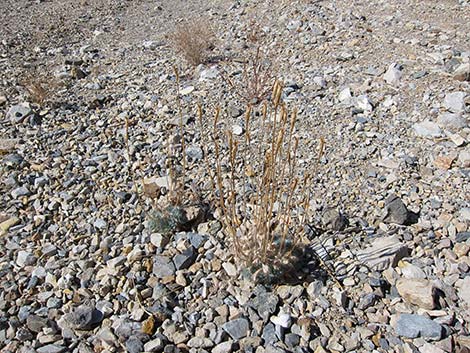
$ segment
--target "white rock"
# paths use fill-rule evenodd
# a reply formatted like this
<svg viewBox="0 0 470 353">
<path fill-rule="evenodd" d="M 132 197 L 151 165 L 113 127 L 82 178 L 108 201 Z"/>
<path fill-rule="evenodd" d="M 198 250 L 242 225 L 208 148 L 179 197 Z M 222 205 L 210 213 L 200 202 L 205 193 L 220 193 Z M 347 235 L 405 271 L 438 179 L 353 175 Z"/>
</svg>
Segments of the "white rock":
<svg viewBox="0 0 470 353">
<path fill-rule="evenodd" d="M 194 90 L 194 86 L 188 86 L 184 88 L 180 91 L 181 96 L 182 95 L 187 95 L 193 92 Z"/>
<path fill-rule="evenodd" d="M 466 95 L 465 92 L 462 92 L 458 91 L 460 92 L 447 93 L 444 99 L 444 107 L 451 112 L 455 113 L 459 113 L 464 111 L 465 107 L 465 104 L 464 99 Z"/>
<path fill-rule="evenodd" d="M 467 307 L 470 309 L 470 277 L 466 276 L 462 281 L 460 287 L 458 291 L 458 295 L 461 300 L 466 303 Z"/>
<path fill-rule="evenodd" d="M 437 124 L 428 120 L 419 123 L 413 124 L 413 128 L 415 132 L 418 136 L 431 138 L 436 137 L 440 137 L 442 133 L 442 131 Z"/>
<path fill-rule="evenodd" d="M 467 151 L 461 151 L 459 154 L 458 160 L 460 165 L 462 168 L 466 168 L 470 167 L 470 150 L 465 150 Z"/>
<path fill-rule="evenodd" d="M 402 69 L 400 65 L 395 63 L 392 63 L 388 68 L 383 77 L 386 82 L 390 84 L 397 84 L 400 80 L 402 76 Z"/>
<path fill-rule="evenodd" d="M 423 279 L 427 278 L 425 273 L 422 269 L 415 265 L 409 263 L 404 266 L 401 269 L 403 276 L 408 279 Z"/>
<path fill-rule="evenodd" d="M 440 348 L 436 347 L 436 346 L 429 343 L 425 343 L 424 345 L 419 348 L 419 352 L 422 353 L 446 353 L 445 351 Z"/>
<path fill-rule="evenodd" d="M 342 89 L 339 94 L 338 97 L 339 100 L 342 104 L 349 105 L 352 103 L 352 98 L 351 91 L 349 87 L 345 87 L 347 88 Z"/>
<path fill-rule="evenodd" d="M 23 267 L 33 265 L 36 261 L 36 259 L 34 255 L 29 252 L 21 250 L 20 250 L 17 255 L 17 257 L 16 262 L 18 266 Z"/>
<path fill-rule="evenodd" d="M 224 262 L 222 265 L 222 266 L 226 272 L 230 277 L 234 277 L 237 276 L 237 272 L 236 268 L 232 263 L 228 262 Z"/>
</svg>

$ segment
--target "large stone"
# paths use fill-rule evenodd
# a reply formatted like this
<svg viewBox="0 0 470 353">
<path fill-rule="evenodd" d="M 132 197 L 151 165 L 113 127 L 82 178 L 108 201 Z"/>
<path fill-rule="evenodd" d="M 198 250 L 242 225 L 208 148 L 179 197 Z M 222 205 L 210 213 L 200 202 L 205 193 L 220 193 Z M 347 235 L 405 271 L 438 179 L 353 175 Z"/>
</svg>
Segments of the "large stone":
<svg viewBox="0 0 470 353">
<path fill-rule="evenodd" d="M 27 103 L 20 103 L 22 104 L 15 105 L 10 108 L 7 113 L 6 117 L 13 123 L 20 123 L 24 121 L 28 116 L 32 114 L 32 110 L 29 104 Z"/>
<path fill-rule="evenodd" d="M 423 279 L 411 278 L 413 279 L 406 278 L 402 278 L 397 281 L 396 286 L 398 292 L 403 299 L 409 303 L 419 306 L 421 308 L 431 310 L 435 308 L 436 296 L 436 290 L 432 284 L 427 280 Z"/>
<path fill-rule="evenodd" d="M 442 131 L 439 126 L 435 123 L 428 120 L 418 123 L 414 123 L 413 128 L 416 134 L 417 135 L 421 137 L 432 138 L 436 137 L 440 137 L 442 135 Z"/>
<path fill-rule="evenodd" d="M 439 324 L 432 320 L 424 316 L 413 314 L 401 314 L 396 322 L 396 328 L 395 326 L 396 333 L 400 336 L 408 338 L 413 338 L 422 337 L 437 340 L 441 339 L 443 332 L 443 327 Z"/>
<path fill-rule="evenodd" d="M 402 69 L 401 65 L 394 63 L 392 63 L 388 68 L 383 77 L 386 82 L 393 85 L 397 84 L 400 80 L 402 76 Z"/>
<path fill-rule="evenodd" d="M 419 352 L 422 353 L 446 353 L 444 350 L 434 345 L 429 343 L 425 343 L 424 345 L 419 348 Z"/>
<path fill-rule="evenodd" d="M 370 246 L 365 249 L 358 251 L 357 258 L 371 268 L 378 270 L 383 270 L 391 266 L 396 266 L 399 260 L 408 255 L 409 251 L 408 247 L 404 244 L 395 236 L 389 236 L 391 237 L 376 238 Z"/>
<path fill-rule="evenodd" d="M 153 273 L 157 278 L 161 278 L 174 275 L 176 270 L 174 265 L 170 258 L 160 255 L 158 255 L 154 257 Z"/>
<path fill-rule="evenodd" d="M 18 253 L 16 261 L 16 264 L 21 267 L 30 266 L 36 263 L 36 257 L 32 254 L 26 251 L 20 250 Z"/>
<path fill-rule="evenodd" d="M 233 347 L 234 345 L 232 340 L 228 340 L 230 341 L 223 342 L 214 347 L 213 346 L 212 353 L 230 353 L 233 351 Z"/>
<path fill-rule="evenodd" d="M 460 114 L 450 113 L 447 112 L 440 115 L 439 116 L 437 120 L 438 125 L 443 129 L 456 132 L 463 128 L 467 127 L 467 122 L 465 118 Z"/>
<path fill-rule="evenodd" d="M 177 270 L 180 270 L 185 269 L 192 265 L 195 261 L 197 257 L 197 253 L 194 247 L 193 246 L 189 246 L 186 250 L 181 253 L 174 256 L 173 261 L 174 264 Z"/>
<path fill-rule="evenodd" d="M 465 109 L 465 101 L 464 101 L 466 94 L 465 92 L 452 92 L 454 93 L 449 93 L 445 95 L 444 102 L 444 107 L 449 111 L 455 113 L 459 113 L 464 111 Z"/>
<path fill-rule="evenodd" d="M 462 64 L 456 68 L 453 74 L 454 79 L 461 81 L 470 81 L 470 63 L 464 63 Z"/>
<path fill-rule="evenodd" d="M 458 291 L 458 295 L 461 300 L 465 303 L 470 310 L 470 277 L 466 276 L 462 281 L 460 287 Z"/>
<path fill-rule="evenodd" d="M 383 218 L 384 222 L 389 223 L 394 223 L 402 225 L 409 225 L 417 222 L 418 218 L 416 214 L 408 210 L 406 206 L 400 198 L 396 194 L 392 194 L 385 200 L 385 214 Z"/>
<path fill-rule="evenodd" d="M 65 314 L 64 319 L 72 329 L 83 330 L 89 330 L 99 323 L 103 320 L 103 313 L 91 306 L 83 305 L 78 307 L 71 313 Z"/>
<path fill-rule="evenodd" d="M 247 336 L 249 332 L 249 321 L 243 318 L 238 318 L 240 319 L 236 319 L 229 321 L 222 326 L 223 330 L 229 334 L 234 340 L 238 340 L 242 338 Z"/>
</svg>

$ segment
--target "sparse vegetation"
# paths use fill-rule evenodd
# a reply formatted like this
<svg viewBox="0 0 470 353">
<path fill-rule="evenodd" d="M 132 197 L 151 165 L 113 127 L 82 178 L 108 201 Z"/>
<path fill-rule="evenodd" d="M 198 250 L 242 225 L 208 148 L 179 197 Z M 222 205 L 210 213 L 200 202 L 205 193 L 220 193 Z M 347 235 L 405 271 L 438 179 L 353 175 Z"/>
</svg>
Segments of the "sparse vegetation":
<svg viewBox="0 0 470 353">
<path fill-rule="evenodd" d="M 296 109 L 290 113 L 281 99 L 282 85 L 279 81 L 274 86 L 271 102 L 263 105 L 258 116 L 250 105 L 245 112 L 245 131 L 243 136 L 237 137 L 229 130 L 222 133 L 219 126 L 220 110 L 215 111 L 211 140 L 215 158 L 213 178 L 215 187 L 214 195 L 225 231 L 232 241 L 235 256 L 243 266 L 248 266 L 255 279 L 266 278 L 277 274 L 280 269 L 290 262 L 294 250 L 301 240 L 310 201 L 310 184 L 312 180 L 312 170 L 299 169 L 298 160 L 298 151 L 299 139 L 296 135 L 295 128 L 297 117 Z M 202 109 L 198 108 L 202 129 L 204 126 Z M 323 152 L 323 140 L 321 140 L 319 154 Z"/>
<path fill-rule="evenodd" d="M 210 24 L 206 21 L 199 19 L 200 20 L 185 21 L 178 24 L 169 36 L 170 42 L 177 52 L 191 65 L 196 66 L 207 61 L 209 58 L 210 51 L 214 48 L 215 42 L 215 36 Z"/>
</svg>

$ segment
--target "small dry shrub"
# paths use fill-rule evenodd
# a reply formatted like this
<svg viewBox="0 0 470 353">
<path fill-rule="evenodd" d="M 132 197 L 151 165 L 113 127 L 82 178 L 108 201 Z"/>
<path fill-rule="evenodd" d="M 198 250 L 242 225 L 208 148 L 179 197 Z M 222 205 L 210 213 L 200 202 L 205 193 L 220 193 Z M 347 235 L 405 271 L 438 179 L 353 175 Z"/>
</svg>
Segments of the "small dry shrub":
<svg viewBox="0 0 470 353">
<path fill-rule="evenodd" d="M 201 19 L 199 20 L 185 21 L 177 25 L 174 30 L 169 36 L 169 38 L 173 46 L 177 51 L 190 64 L 196 66 L 207 61 L 209 58 L 209 54 L 213 49 L 215 45 L 215 37 L 214 32 L 211 26 L 207 21 Z"/>
<path fill-rule="evenodd" d="M 269 45 L 271 38 L 261 29 L 260 21 L 252 19 L 249 23 L 248 27 L 246 31 L 245 45 L 239 58 L 228 65 L 233 66 L 238 66 L 240 62 L 242 65 L 241 70 L 236 69 L 233 71 L 242 73 L 231 78 L 226 69 L 224 70 L 223 77 L 225 81 L 229 84 L 235 94 L 248 104 L 256 104 L 266 99 L 272 88 L 277 75 L 276 68 L 276 55 L 270 50 Z"/>
<path fill-rule="evenodd" d="M 271 102 L 263 105 L 258 117 L 249 105 L 245 115 L 243 136 L 235 136 L 231 130 L 220 132 L 219 111 L 215 115 L 210 140 L 206 145 L 212 146 L 216 161 L 207 161 L 207 170 L 216 169 L 212 174 L 214 189 L 214 197 L 218 205 L 225 232 L 231 240 L 235 255 L 241 266 L 248 267 L 256 280 L 278 276 L 280 271 L 293 260 L 292 255 L 302 238 L 310 201 L 310 185 L 314 168 L 299 168 L 298 162 L 299 158 L 298 153 L 299 140 L 295 131 L 297 116 L 296 110 L 289 112 L 281 100 L 282 86 L 278 81 L 274 86 Z M 202 111 L 199 107 L 199 117 L 201 124 L 201 134 L 204 135 L 204 124 Z M 318 151 L 321 156 L 323 148 L 322 142 Z"/>
</svg>

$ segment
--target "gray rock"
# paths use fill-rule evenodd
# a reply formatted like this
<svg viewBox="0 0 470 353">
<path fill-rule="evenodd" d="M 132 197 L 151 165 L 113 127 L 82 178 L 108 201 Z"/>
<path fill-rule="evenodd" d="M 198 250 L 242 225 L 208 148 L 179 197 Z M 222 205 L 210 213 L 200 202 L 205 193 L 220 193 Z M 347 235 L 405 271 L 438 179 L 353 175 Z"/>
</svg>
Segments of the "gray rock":
<svg viewBox="0 0 470 353">
<path fill-rule="evenodd" d="M 460 232 L 456 234 L 456 242 L 464 242 L 470 239 L 470 232 Z"/>
<path fill-rule="evenodd" d="M 93 307 L 85 305 L 81 305 L 72 312 L 65 315 L 64 319 L 72 329 L 83 330 L 89 330 L 102 321 L 103 317 L 103 313 Z"/>
<path fill-rule="evenodd" d="M 16 199 L 20 197 L 27 196 L 31 195 L 31 193 L 27 187 L 23 186 L 22 186 L 12 190 L 11 193 L 12 197 Z"/>
<path fill-rule="evenodd" d="M 364 310 L 372 306 L 377 302 L 378 298 L 377 294 L 373 293 L 368 293 L 362 297 L 358 305 L 358 309 L 360 310 Z"/>
<path fill-rule="evenodd" d="M 171 260 L 171 259 L 165 256 L 159 255 L 158 255 L 154 257 L 153 273 L 157 278 L 161 278 L 174 275 L 175 271 L 175 266 Z"/>
<path fill-rule="evenodd" d="M 334 208 L 328 208 L 323 214 L 321 219 L 323 226 L 327 228 L 328 229 L 339 231 L 343 230 L 347 227 L 349 223 L 348 220 L 345 215 L 344 215 L 340 212 Z"/>
<path fill-rule="evenodd" d="M 413 314 L 401 314 L 397 320 L 395 329 L 397 334 L 400 336 L 408 338 L 413 338 L 422 337 L 437 340 L 441 339 L 443 333 L 443 329 L 441 325 L 428 318 L 424 316 Z"/>
<path fill-rule="evenodd" d="M 418 136 L 423 137 L 430 138 L 439 137 L 442 135 L 442 131 L 437 124 L 428 120 L 418 123 L 414 123 L 413 128 L 415 132 Z"/>
<path fill-rule="evenodd" d="M 278 304 L 279 298 L 275 294 L 268 292 L 264 292 L 256 296 L 247 303 L 248 306 L 250 306 L 256 310 L 262 319 L 266 322 L 269 318 L 276 310 Z"/>
<path fill-rule="evenodd" d="M 141 340 L 135 336 L 132 336 L 125 342 L 126 350 L 128 353 L 140 353 L 144 351 L 144 346 Z"/>
<path fill-rule="evenodd" d="M 57 344 L 49 344 L 36 349 L 37 353 L 58 353 L 65 352 L 67 349 L 68 348 Z"/>
<path fill-rule="evenodd" d="M 265 325 L 263 329 L 262 336 L 263 340 L 268 344 L 273 344 L 278 341 L 278 337 L 277 337 L 275 328 L 274 324 L 270 323 L 269 323 Z"/>
<path fill-rule="evenodd" d="M 341 103 L 347 106 L 349 106 L 353 103 L 353 99 L 350 88 L 348 87 L 344 87 L 339 93 L 338 98 L 340 102 Z"/>
<path fill-rule="evenodd" d="M 187 157 L 191 159 L 193 161 L 195 161 L 203 159 L 204 155 L 203 151 L 200 146 L 194 145 L 189 145 L 191 146 L 187 146 L 185 152 Z"/>
<path fill-rule="evenodd" d="M 417 222 L 418 218 L 416 214 L 408 210 L 404 203 L 399 197 L 392 193 L 385 201 L 385 214 L 382 220 L 387 223 L 394 223 L 402 225 L 409 225 Z"/>
<path fill-rule="evenodd" d="M 235 319 L 227 322 L 222 326 L 223 330 L 229 334 L 234 340 L 238 340 L 242 338 L 247 336 L 249 332 L 249 321 L 243 318 L 238 318 L 240 319 Z"/>
<path fill-rule="evenodd" d="M 371 245 L 365 249 L 357 251 L 357 258 L 371 268 L 382 270 L 392 266 L 396 266 L 399 260 L 400 260 L 408 255 L 409 251 L 408 247 L 404 244 L 395 236 L 388 237 L 376 238 Z"/>
<path fill-rule="evenodd" d="M 202 234 L 196 233 L 189 233 L 188 232 L 187 237 L 192 246 L 197 249 L 207 240 L 207 236 Z"/>
<path fill-rule="evenodd" d="M 298 346 L 300 342 L 300 338 L 298 335 L 291 333 L 289 333 L 285 335 L 284 341 L 288 348 L 292 349 Z"/>
<path fill-rule="evenodd" d="M 11 107 L 8 111 L 6 117 L 14 124 L 23 122 L 28 116 L 32 114 L 32 110 L 28 103 L 22 103 Z"/>
<path fill-rule="evenodd" d="M 173 262 L 177 270 L 185 269 L 192 265 L 195 261 L 197 257 L 197 253 L 194 247 L 190 246 L 184 251 L 180 254 L 175 255 L 173 259 Z"/>
<path fill-rule="evenodd" d="M 35 264 L 36 262 L 36 257 L 32 254 L 31 253 L 26 251 L 20 250 L 17 255 L 16 264 L 21 267 L 30 266 Z"/>
<path fill-rule="evenodd" d="M 444 107 L 449 111 L 455 113 L 460 113 L 464 111 L 465 109 L 465 101 L 464 101 L 466 94 L 465 92 L 452 92 L 454 93 L 449 93 L 445 95 L 444 102 Z"/>
<path fill-rule="evenodd" d="M 402 76 L 402 69 L 403 69 L 401 65 L 394 63 L 392 63 L 388 68 L 383 77 L 386 82 L 390 84 L 397 84 L 400 80 Z"/>
<path fill-rule="evenodd" d="M 167 236 L 159 233 L 152 233 L 150 237 L 150 242 L 155 246 L 158 248 L 162 248 L 168 244 L 169 240 Z"/>
<path fill-rule="evenodd" d="M 26 322 L 27 324 L 28 329 L 34 332 L 38 333 L 42 331 L 42 329 L 48 326 L 48 320 L 45 318 L 40 317 L 36 315 L 29 315 Z"/>
</svg>

